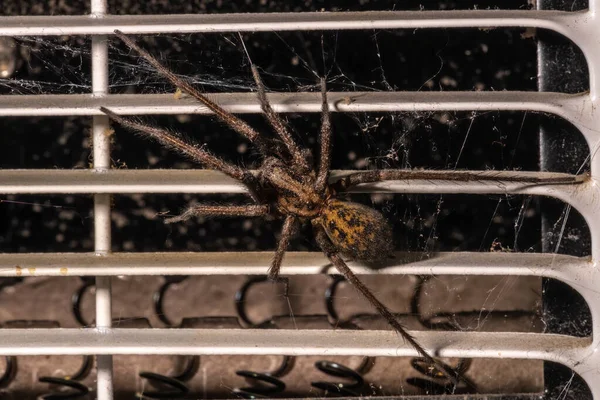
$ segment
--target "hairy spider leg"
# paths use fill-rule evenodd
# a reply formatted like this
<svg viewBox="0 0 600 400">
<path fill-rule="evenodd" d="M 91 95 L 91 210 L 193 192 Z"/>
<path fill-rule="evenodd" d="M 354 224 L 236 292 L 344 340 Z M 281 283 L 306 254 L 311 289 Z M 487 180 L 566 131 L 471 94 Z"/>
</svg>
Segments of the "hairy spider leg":
<svg viewBox="0 0 600 400">
<path fill-rule="evenodd" d="M 267 98 L 265 86 L 255 65 L 251 63 L 251 69 L 257 88 L 257 93 L 260 104 L 265 117 L 269 123 L 283 141 L 289 152 L 294 163 L 301 168 L 304 175 L 311 170 L 311 167 L 297 145 L 288 129 L 284 120 L 274 111 Z"/>
<path fill-rule="evenodd" d="M 205 96 L 191 85 L 190 83 L 174 74 L 174 73 L 162 65 L 156 58 L 136 44 L 133 40 L 117 29 L 113 33 L 129 47 L 135 51 L 173 84 L 199 101 L 213 112 L 219 120 L 238 133 L 242 135 L 255 144 L 265 153 L 276 151 L 277 147 L 260 136 L 260 134 L 241 119 L 223 109 L 223 108 Z"/>
<path fill-rule="evenodd" d="M 256 192 L 257 182 L 256 177 L 249 172 L 241 168 L 227 162 L 205 150 L 199 145 L 188 140 L 183 139 L 166 130 L 141 123 L 135 119 L 123 117 L 104 107 L 100 107 L 100 111 L 107 115 L 113 120 L 127 128 L 134 130 L 142 135 L 155 140 L 166 147 L 186 156 L 192 160 L 205 166 L 222 172 L 233 178 L 243 182 L 248 188 L 251 196 L 255 201 L 260 203 L 260 198 Z"/>
<path fill-rule="evenodd" d="M 331 147 L 332 134 L 330 113 L 327 98 L 327 92 L 325 79 L 321 78 L 320 84 L 321 88 L 322 108 L 321 116 L 320 145 L 320 158 L 317 179 L 315 185 L 315 189 L 319 195 L 323 193 L 328 183 L 331 155 Z"/>
<path fill-rule="evenodd" d="M 294 216 L 288 215 L 285 219 L 275 254 L 268 272 L 268 279 L 274 281 L 279 281 L 286 280 L 288 279 L 279 277 L 280 268 L 286 251 L 289 245 L 290 240 L 294 234 L 298 219 Z"/>
<path fill-rule="evenodd" d="M 237 217 L 259 217 L 269 214 L 269 205 L 243 205 L 239 206 L 233 205 L 222 205 L 218 206 L 212 205 L 205 205 L 201 204 L 189 207 L 185 212 L 178 216 L 166 219 L 164 222 L 168 224 L 184 221 L 194 217 L 203 216 Z"/>
<path fill-rule="evenodd" d="M 428 354 L 426 350 L 415 340 L 398 321 L 394 315 L 384 304 L 380 302 L 367 286 L 363 284 L 360 280 L 346 264 L 333 244 L 328 237 L 324 229 L 318 224 L 313 224 L 315 234 L 315 238 L 322 250 L 335 267 L 376 310 L 400 336 L 410 344 L 426 361 L 440 370 L 451 380 L 455 387 L 458 385 L 458 380 L 454 373 L 440 362 Z"/>
</svg>

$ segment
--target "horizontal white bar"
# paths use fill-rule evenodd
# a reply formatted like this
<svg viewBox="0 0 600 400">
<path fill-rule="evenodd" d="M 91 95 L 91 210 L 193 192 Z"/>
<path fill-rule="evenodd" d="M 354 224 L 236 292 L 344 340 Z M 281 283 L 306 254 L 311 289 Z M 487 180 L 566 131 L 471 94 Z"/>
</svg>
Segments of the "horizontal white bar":
<svg viewBox="0 0 600 400">
<path fill-rule="evenodd" d="M 110 193 L 118 194 L 149 193 L 247 193 L 246 188 L 235 180 L 219 172 L 211 170 L 165 170 L 161 169 L 145 170 L 31 170 L 0 170 L 0 194 L 87 194 Z M 504 193 L 527 193 L 553 196 L 555 191 L 563 189 L 570 185 L 535 185 L 531 183 L 510 182 L 511 178 L 532 179 L 536 178 L 573 180 L 580 188 L 587 177 L 583 175 L 577 176 L 562 173 L 523 171 L 452 171 L 436 170 L 427 172 L 439 175 L 439 179 L 390 181 L 358 185 L 349 191 L 355 193 L 373 192 L 388 193 L 465 193 L 481 194 Z M 459 175 L 463 173 L 474 173 L 480 175 L 482 180 L 465 182 L 444 180 L 444 176 L 450 174 Z M 332 182 L 340 177 L 356 171 L 346 170 L 333 170 Z M 423 171 L 413 170 L 416 174 Z"/>
<path fill-rule="evenodd" d="M 0 253 L 0 277 L 53 276 L 190 275 L 264 275 L 272 262 L 273 252 L 203 252 L 199 253 L 183 252 L 115 253 L 100 255 L 93 253 Z M 348 262 L 356 274 L 384 274 L 388 275 L 419 274 L 455 275 L 540 276 L 586 282 L 590 282 L 588 275 L 595 269 L 588 259 L 556 254 L 528 253 L 489 253 L 465 252 L 421 253 L 395 253 L 395 258 L 376 266 L 362 264 L 358 262 Z M 286 252 L 281 271 L 285 275 L 322 274 L 330 263 L 322 252 Z M 329 273 L 336 274 L 335 269 L 328 269 Z"/>
<path fill-rule="evenodd" d="M 505 110 L 545 112 L 565 117 L 569 110 L 565 110 L 565 105 L 579 106 L 579 111 L 583 111 L 585 102 L 589 100 L 589 94 L 585 93 L 575 95 L 558 93 L 505 91 L 491 92 L 485 91 L 457 92 L 328 92 L 328 98 L 331 110 L 339 112 L 367 112 L 442 111 L 446 110 L 463 111 Z M 72 95 L 0 95 L 0 116 L 40 116 L 103 115 L 99 109 L 102 105 L 118 114 L 131 115 L 158 114 L 210 114 L 209 110 L 187 95 L 177 100 L 173 94 L 108 95 L 100 97 L 89 94 L 76 94 Z M 268 93 L 268 99 L 277 113 L 321 113 L 320 93 L 294 92 L 291 93 Z M 207 96 L 228 111 L 238 114 L 262 112 L 256 93 L 206 93 Z"/>
<path fill-rule="evenodd" d="M 329 330 L 240 329 L 98 329 L 0 329 L 0 355 L 19 355 L 150 354 L 242 355 L 358 355 L 398 357 L 403 356 L 418 356 L 417 352 L 392 331 Z M 548 360 L 562 363 L 569 366 L 583 359 L 591 342 L 589 338 L 577 338 L 560 335 L 524 333 L 431 332 L 411 331 L 415 338 L 425 349 L 443 357 L 496 358 L 515 358 Z"/>
<path fill-rule="evenodd" d="M 580 16 L 586 12 L 572 12 L 525 10 L 446 10 L 442 11 L 388 11 L 340 12 L 266 13 L 151 15 L 44 16 L 0 16 L 0 36 L 81 35 L 96 35 L 111 34 L 116 28 L 127 34 L 217 32 L 324 30 L 426 28 L 497 27 L 534 27 L 561 30 L 556 21 L 575 16 Z"/>
</svg>

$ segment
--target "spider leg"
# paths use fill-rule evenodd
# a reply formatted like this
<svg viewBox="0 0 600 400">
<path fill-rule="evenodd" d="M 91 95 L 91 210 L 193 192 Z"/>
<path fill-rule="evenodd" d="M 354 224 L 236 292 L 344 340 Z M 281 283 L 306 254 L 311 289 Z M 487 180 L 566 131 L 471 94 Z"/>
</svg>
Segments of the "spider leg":
<svg viewBox="0 0 600 400">
<path fill-rule="evenodd" d="M 261 108 L 267 120 L 282 140 L 287 148 L 292 158 L 293 162 L 301 168 L 303 172 L 307 172 L 311 169 L 306 159 L 297 145 L 289 131 L 284 120 L 274 111 L 269 102 L 266 95 L 266 90 L 257 68 L 253 63 L 251 66 L 252 73 L 257 87 L 257 92 Z"/>
<path fill-rule="evenodd" d="M 323 228 L 318 224 L 313 225 L 315 232 L 315 238 L 322 250 L 336 268 L 377 311 L 399 335 L 410 344 L 426 361 L 440 370 L 451 380 L 456 387 L 458 384 L 458 380 L 454 373 L 437 360 L 428 354 L 426 350 L 418 343 L 414 337 L 409 334 L 406 330 L 398 321 L 394 315 L 384 304 L 379 301 L 366 285 L 364 285 L 343 260 L 339 253 L 333 244 L 329 239 Z"/>
<path fill-rule="evenodd" d="M 283 283 L 284 287 L 284 291 L 283 296 L 289 299 L 289 278 L 285 277 L 280 277 L 279 274 L 282 262 L 290 240 L 294 236 L 297 220 L 296 216 L 288 215 L 285 220 L 283 226 L 281 236 L 278 243 L 274 258 L 268 271 L 268 279 L 274 283 Z"/>
<path fill-rule="evenodd" d="M 272 146 L 260 136 L 258 132 L 242 120 L 225 110 L 193 87 L 190 83 L 174 74 L 174 73 L 162 65 L 156 58 L 136 44 L 133 40 L 117 29 L 113 33 L 129 47 L 134 50 L 174 85 L 190 95 L 200 102 L 214 113 L 219 120 L 260 147 L 264 151 L 273 151 Z"/>
<path fill-rule="evenodd" d="M 281 236 L 279 240 L 275 254 L 270 267 L 268 271 L 268 279 L 275 281 L 279 281 L 285 278 L 280 278 L 279 274 L 282 262 L 290 240 L 293 237 L 297 222 L 297 217 L 290 215 L 288 215 L 285 220 L 283 226 Z"/>
<path fill-rule="evenodd" d="M 327 95 L 325 79 L 321 78 L 322 115 L 320 137 L 320 159 L 317 180 L 316 179 L 315 189 L 317 193 L 321 193 L 324 191 L 329 179 L 329 172 L 331 156 L 331 137 L 332 135 L 330 114 L 327 99 Z"/>
<path fill-rule="evenodd" d="M 522 183 L 526 185 L 574 184 L 583 182 L 587 175 L 577 175 L 559 174 L 555 177 L 536 177 L 529 174 L 517 171 L 480 171 L 478 172 L 466 171 L 411 170 L 385 169 L 379 170 L 361 171 L 347 175 L 338 180 L 331 185 L 336 191 L 344 191 L 359 184 L 378 182 L 388 180 L 419 180 L 442 181 L 469 182 L 481 182 L 488 181 Z"/>
<path fill-rule="evenodd" d="M 228 205 L 221 206 L 207 205 L 196 205 L 190 207 L 184 212 L 178 216 L 166 219 L 164 222 L 168 224 L 178 222 L 184 221 L 191 218 L 201 216 L 241 217 L 257 217 L 267 215 L 269 212 L 269 206 L 265 205 L 244 205 L 240 206 Z"/>
<path fill-rule="evenodd" d="M 146 137 L 152 138 L 161 144 L 205 166 L 222 172 L 233 178 L 242 182 L 248 186 L 250 194 L 255 201 L 260 202 L 259 197 L 256 193 L 256 189 L 258 185 L 257 179 L 250 172 L 246 171 L 241 168 L 227 162 L 205 150 L 199 145 L 190 141 L 181 138 L 166 130 L 141 123 L 135 119 L 122 117 L 110 110 L 100 106 L 101 111 L 113 120 L 127 128 L 131 129 Z"/>
</svg>

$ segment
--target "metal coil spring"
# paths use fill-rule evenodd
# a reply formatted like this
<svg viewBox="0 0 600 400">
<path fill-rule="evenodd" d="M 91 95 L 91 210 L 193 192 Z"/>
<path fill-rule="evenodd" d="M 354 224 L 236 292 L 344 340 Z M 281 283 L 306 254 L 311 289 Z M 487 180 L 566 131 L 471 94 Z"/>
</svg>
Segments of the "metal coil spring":
<svg viewBox="0 0 600 400">
<path fill-rule="evenodd" d="M 83 356 L 83 361 L 81 366 L 75 374 L 63 377 L 42 376 L 37 379 L 42 383 L 49 383 L 59 387 L 60 392 L 54 392 L 40 395 L 39 398 L 43 400 L 50 400 L 73 399 L 81 398 L 89 393 L 90 389 L 79 381 L 88 377 L 93 367 L 93 356 Z M 2 328 L 8 329 L 15 328 L 60 328 L 58 321 L 48 320 L 12 320 L 4 322 Z M 0 378 L 0 388 L 6 388 L 13 382 L 16 377 L 18 370 L 17 356 L 5 356 L 5 369 Z"/>
<path fill-rule="evenodd" d="M 58 400 L 82 398 L 88 394 L 90 390 L 87 386 L 78 381 L 87 378 L 93 367 L 94 361 L 92 356 L 87 355 L 83 357 L 83 361 L 79 370 L 73 375 L 62 377 L 45 376 L 38 378 L 38 381 L 42 383 L 48 383 L 58 387 L 58 391 L 42 395 L 39 399 L 46 400 Z"/>
<path fill-rule="evenodd" d="M 286 385 L 280 378 L 288 374 L 295 364 L 295 357 L 289 356 L 284 356 L 282 361 L 278 368 L 272 371 L 266 372 L 258 372 L 246 370 L 237 370 L 236 374 L 244 378 L 251 386 L 232 389 L 236 396 L 247 399 L 252 399 L 261 398 L 274 395 L 285 391 Z M 247 326 L 260 329 L 277 328 L 272 319 L 268 319 L 257 323 L 249 318 L 246 309 L 246 300 L 249 289 L 253 286 L 260 283 L 269 281 L 268 276 L 256 276 L 248 279 L 238 290 L 235 295 L 235 306 L 238 318 L 244 322 Z"/>
<path fill-rule="evenodd" d="M 90 390 L 87 386 L 79 382 L 89 376 L 94 364 L 94 358 L 90 355 L 84 355 L 82 363 L 79 369 L 75 374 L 63 377 L 43 376 L 38 378 L 38 382 L 51 384 L 56 388 L 55 392 L 42 395 L 39 398 L 43 400 L 52 400 L 73 399 L 82 398 L 88 394 Z M 81 277 L 83 284 L 71 297 L 72 306 L 71 311 L 74 317 L 83 328 L 89 324 L 84 320 L 81 310 L 81 301 L 83 296 L 95 283 L 94 278 L 88 277 Z"/>
<path fill-rule="evenodd" d="M 324 373 L 332 377 L 345 379 L 342 381 L 321 381 L 311 382 L 312 387 L 325 391 L 325 396 L 329 395 L 338 396 L 350 396 L 355 397 L 362 396 L 362 391 L 365 386 L 365 380 L 362 375 L 369 370 L 373 363 L 369 357 L 365 357 L 360 366 L 355 370 L 339 363 L 326 360 L 320 360 L 315 363 L 315 367 Z"/>
<path fill-rule="evenodd" d="M 156 316 L 168 327 L 174 327 L 175 325 L 166 315 L 164 308 L 164 301 L 166 294 L 168 290 L 172 285 L 177 284 L 182 282 L 188 278 L 188 276 L 165 276 L 165 281 L 158 290 L 154 292 L 153 297 L 154 311 Z"/>
<path fill-rule="evenodd" d="M 4 372 L 0 378 L 0 388 L 5 388 L 9 386 L 15 378 L 18 371 L 18 367 L 17 358 L 14 356 L 5 356 L 5 368 Z"/>
<path fill-rule="evenodd" d="M 137 397 L 141 399 L 154 399 L 181 398 L 186 396 L 189 392 L 189 386 L 185 383 L 192 379 L 196 374 L 200 366 L 200 356 L 186 356 L 185 365 L 182 372 L 178 374 L 170 376 L 150 371 L 142 371 L 137 375 L 141 378 L 146 380 L 155 390 L 138 393 Z M 187 276 L 166 276 L 165 281 L 153 295 L 154 313 L 163 323 L 169 327 L 175 327 L 174 323 L 167 317 L 164 311 L 164 299 L 167 292 L 170 287 L 187 279 Z"/>
<path fill-rule="evenodd" d="M 446 371 L 446 375 L 436 367 L 427 362 L 425 359 L 419 357 L 411 359 L 411 365 L 413 369 L 426 378 L 420 377 L 411 377 L 406 380 L 407 383 L 422 390 L 427 395 L 461 394 L 476 393 L 477 389 L 476 385 L 469 379 L 465 375 L 472 363 L 472 359 L 460 359 L 454 367 L 438 360 Z M 418 282 L 415 286 L 411 300 L 411 313 L 417 317 L 422 325 L 431 330 L 448 330 L 452 331 L 460 329 L 457 325 L 452 322 L 451 318 L 456 315 L 452 313 L 438 313 L 426 318 L 420 308 L 421 298 L 424 284 L 432 277 L 426 276 L 420 276 Z M 457 387 L 447 376 L 455 376 L 458 380 L 459 384 Z"/>
<path fill-rule="evenodd" d="M 157 390 L 151 391 L 145 391 L 136 396 L 141 399 L 156 399 L 179 398 L 186 396 L 189 392 L 189 388 L 186 383 L 196 375 L 200 365 L 200 356 L 186 356 L 186 364 L 182 372 L 173 376 L 169 376 L 153 372 L 145 371 L 140 372 L 139 376 L 149 382 L 149 384 Z"/>
<path fill-rule="evenodd" d="M 284 392 L 286 388 L 285 383 L 280 378 L 287 374 L 292 368 L 294 364 L 294 357 L 290 356 L 284 356 L 280 365 L 276 370 L 264 373 L 246 370 L 237 370 L 236 375 L 243 377 L 251 386 L 239 388 L 234 388 L 233 392 L 236 396 L 247 399 L 251 399 L 262 398 Z"/>
<path fill-rule="evenodd" d="M 312 387 L 325 391 L 325 395 L 344 396 L 361 396 L 365 385 L 365 380 L 362 376 L 369 371 L 375 363 L 374 358 L 369 357 L 365 357 L 361 363 L 356 369 L 352 369 L 342 364 L 327 360 L 320 360 L 315 363 L 315 367 L 322 372 L 334 378 L 340 378 L 344 381 L 321 381 L 311 382 Z M 330 284 L 327 288 L 324 296 L 326 309 L 329 319 L 330 325 L 348 329 L 361 329 L 351 321 L 340 321 L 339 316 L 335 307 L 335 296 L 339 285 L 346 281 L 341 275 L 332 275 Z"/>
<path fill-rule="evenodd" d="M 85 276 L 80 278 L 83 284 L 71 295 L 72 313 L 76 320 L 82 327 L 91 326 L 91 323 L 84 318 L 82 312 L 81 306 L 82 304 L 82 300 L 86 292 L 93 288 L 95 284 L 95 278 Z"/>
<path fill-rule="evenodd" d="M 37 379 L 42 383 L 49 383 L 60 387 L 61 392 L 55 392 L 39 395 L 39 399 L 46 400 L 77 399 L 85 396 L 91 391 L 88 387 L 80 382 L 78 382 L 88 377 L 93 367 L 93 357 L 85 355 L 83 359 L 82 365 L 75 374 L 63 377 L 42 376 Z M 51 329 L 54 328 L 60 328 L 59 322 L 54 320 L 12 320 L 4 322 L 2 328 L 7 329 L 20 329 L 43 328 Z M 0 378 L 0 387 L 6 387 L 15 379 L 17 372 L 17 357 L 6 357 L 6 370 Z"/>
</svg>

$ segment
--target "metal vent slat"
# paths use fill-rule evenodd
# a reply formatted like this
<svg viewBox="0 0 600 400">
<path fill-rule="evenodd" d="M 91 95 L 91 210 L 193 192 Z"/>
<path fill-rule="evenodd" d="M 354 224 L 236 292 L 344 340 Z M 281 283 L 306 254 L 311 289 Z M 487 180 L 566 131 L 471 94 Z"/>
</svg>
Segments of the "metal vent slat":
<svg viewBox="0 0 600 400">
<path fill-rule="evenodd" d="M 156 15 L 106 15 L 102 12 L 93 13 L 89 16 L 32 16 L 0 17 L 0 35 L 12 36 L 27 35 L 94 35 L 111 34 L 116 28 L 127 34 L 217 32 L 325 30 L 374 29 L 490 27 L 535 27 L 555 30 L 560 33 L 568 32 L 566 25 L 576 28 L 573 23 L 580 25 L 590 21 L 590 12 L 577 12 L 518 10 L 450 10 L 448 11 L 387 11 L 341 12 L 264 13 Z"/>
<path fill-rule="evenodd" d="M 389 331 L 299 330 L 269 330 L 268 334 L 261 329 L 133 329 L 99 328 L 95 329 L 20 329 L 0 330 L 0 353 L 11 355 L 54 354 L 80 355 L 85 354 L 199 354 L 243 354 L 258 355 L 262 354 L 321 355 L 362 355 L 402 357 L 419 355 L 413 348 L 401 340 L 395 332 Z M 589 349 L 590 339 L 569 337 L 564 335 L 517 333 L 479 333 L 410 331 L 424 348 L 444 357 L 494 357 L 537 359 L 559 362 L 573 368 L 582 357 L 588 357 L 591 353 Z"/>
<path fill-rule="evenodd" d="M 220 252 L 216 253 L 164 252 L 149 253 L 114 253 L 103 255 L 92 253 L 50 253 L 0 254 L 0 276 L 10 277 L 27 276 L 65 276 L 174 275 L 262 275 L 271 263 L 272 252 Z M 509 253 L 495 253 L 443 252 L 433 253 L 426 257 L 419 253 L 397 253 L 395 261 L 376 271 L 357 262 L 348 262 L 357 274 L 397 275 L 410 274 L 471 275 L 496 275 L 539 276 L 558 279 L 578 288 L 592 290 L 598 274 L 591 268 L 589 259 L 563 255 L 532 253 L 527 254 Z M 306 275 L 323 273 L 327 260 L 321 252 L 288 252 L 283 262 L 286 275 Z"/>
<path fill-rule="evenodd" d="M 444 111 L 448 110 L 461 111 L 483 111 L 492 110 L 515 111 L 535 111 L 548 113 L 563 117 L 573 123 L 585 126 L 592 111 L 589 93 L 575 95 L 558 93 L 530 92 L 465 92 L 328 92 L 329 108 L 334 112 L 391 112 Z M 169 94 L 102 95 L 75 94 L 71 95 L 0 95 L 0 116 L 57 116 L 80 115 L 104 115 L 98 110 L 101 105 L 121 114 L 141 115 L 146 114 L 210 114 L 208 109 L 189 97 L 178 99 Z M 270 93 L 266 95 L 277 113 L 319 113 L 321 105 L 318 93 L 299 92 L 295 93 Z M 241 114 L 262 112 L 255 93 L 207 93 L 208 96 L 228 111 Z"/>
<path fill-rule="evenodd" d="M 165 170 L 161 169 L 143 170 L 49 170 L 26 169 L 28 170 L 3 170 L 0 176 L 0 193 L 16 194 L 65 193 L 76 194 L 129 193 L 247 193 L 247 189 L 237 181 L 219 172 L 211 170 Z M 348 191 L 352 193 L 376 192 L 389 193 L 471 193 L 490 194 L 501 193 L 546 195 L 568 201 L 575 192 L 582 186 L 593 184 L 587 175 L 573 175 L 562 173 L 523 171 L 455 171 L 456 175 L 464 174 L 475 175 L 481 179 L 468 182 L 444 180 L 445 171 L 427 171 L 428 175 L 437 176 L 436 180 L 415 179 L 421 171 L 415 170 L 410 172 L 404 171 L 406 175 L 412 175 L 416 177 L 411 179 L 357 185 Z M 558 179 L 568 183 L 539 185 L 510 181 L 518 179 Z M 332 170 L 332 181 L 350 173 L 358 171 L 346 170 Z"/>
</svg>

